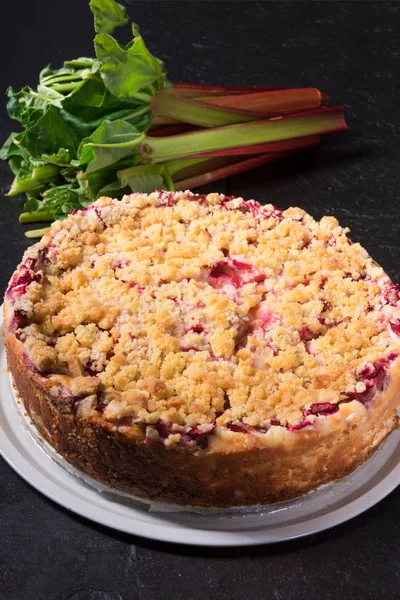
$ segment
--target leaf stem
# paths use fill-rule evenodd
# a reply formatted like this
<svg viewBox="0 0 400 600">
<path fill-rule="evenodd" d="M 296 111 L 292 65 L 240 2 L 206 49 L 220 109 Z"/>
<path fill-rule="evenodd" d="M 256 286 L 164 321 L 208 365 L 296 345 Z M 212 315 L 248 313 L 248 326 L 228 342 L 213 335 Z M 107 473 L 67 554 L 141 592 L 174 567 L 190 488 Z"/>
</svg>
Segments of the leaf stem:
<svg viewBox="0 0 400 600">
<path fill-rule="evenodd" d="M 52 214 L 45 211 L 37 211 L 35 212 L 25 212 L 20 214 L 19 221 L 21 223 L 30 223 L 44 221 L 54 221 Z"/>
<path fill-rule="evenodd" d="M 25 236 L 30 239 L 33 239 L 40 238 L 47 233 L 50 229 L 50 227 L 46 227 L 44 228 L 32 230 L 29 230 L 25 232 Z"/>
<path fill-rule="evenodd" d="M 293 148 L 293 141 L 286 145 L 282 142 L 308 136 L 312 136 L 335 131 L 346 130 L 347 126 L 344 120 L 342 107 L 330 109 L 319 109 L 311 113 L 294 115 L 242 124 L 197 131 L 179 135 L 163 137 L 153 137 L 147 136 L 141 147 L 141 154 L 143 158 L 153 162 L 162 162 L 173 159 L 206 156 L 215 156 L 228 153 L 240 155 L 246 153 L 286 150 Z"/>
</svg>

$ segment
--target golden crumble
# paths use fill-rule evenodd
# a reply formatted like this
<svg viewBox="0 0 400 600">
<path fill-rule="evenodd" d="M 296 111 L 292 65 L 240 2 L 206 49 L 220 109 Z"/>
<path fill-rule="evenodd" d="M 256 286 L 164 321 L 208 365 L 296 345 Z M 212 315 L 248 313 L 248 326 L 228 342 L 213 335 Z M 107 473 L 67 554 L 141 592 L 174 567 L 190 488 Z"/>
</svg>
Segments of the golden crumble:
<svg viewBox="0 0 400 600">
<path fill-rule="evenodd" d="M 121 201 L 105 198 L 55 224 L 40 242 L 27 251 L 6 292 L 15 309 L 14 335 L 24 344 L 27 363 L 51 381 L 54 398 L 69 402 L 79 416 L 99 416 L 118 426 L 147 425 L 147 438 L 162 437 L 171 445 L 182 442 L 185 432 L 199 440 L 217 425 L 243 432 L 250 427 L 262 431 L 273 425 L 296 429 L 311 425 L 316 416 L 333 414 L 340 403 L 355 399 L 367 404 L 386 384 L 387 370 L 400 351 L 399 289 L 359 244 L 351 242 L 334 217 L 323 217 L 319 222 L 297 207 L 281 212 L 275 207 L 216 194 L 197 196 L 189 192 L 126 195 Z"/>
</svg>

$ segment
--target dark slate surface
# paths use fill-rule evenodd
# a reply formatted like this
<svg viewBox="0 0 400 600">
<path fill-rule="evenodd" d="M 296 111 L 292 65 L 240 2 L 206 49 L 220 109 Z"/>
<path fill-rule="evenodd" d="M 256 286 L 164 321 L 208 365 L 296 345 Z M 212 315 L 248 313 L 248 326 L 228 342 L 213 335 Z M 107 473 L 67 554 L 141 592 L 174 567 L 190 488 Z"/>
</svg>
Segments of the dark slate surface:
<svg viewBox="0 0 400 600">
<path fill-rule="evenodd" d="M 350 132 L 325 138 L 320 151 L 251 172 L 217 185 L 213 188 L 283 206 L 300 205 L 316 217 L 331 213 L 352 230 L 352 238 L 363 243 L 395 280 L 400 281 L 399 242 L 400 227 L 399 176 L 400 143 L 398 138 L 400 85 L 397 72 L 400 55 L 400 5 L 396 2 L 265 2 L 131 1 L 128 8 L 140 25 L 149 47 L 165 59 L 172 79 L 226 84 L 316 86 L 329 93 L 334 103 L 344 103 Z M 208 550 L 163 544 L 120 535 L 77 517 L 53 504 L 23 482 L 4 462 L 0 460 L 0 600 L 242 600 L 283 600 L 394 599 L 400 597 L 400 560 L 399 489 L 367 513 L 331 531 L 300 541 L 256 549 Z M 1 93 L 9 85 L 34 84 L 39 69 L 47 63 L 91 53 L 92 26 L 89 11 L 82 0 L 16 0 L 3 2 L 0 25 Z M 27 244 L 16 218 L 22 203 L 17 199 L 2 199 L 0 206 L 0 273 L 2 290 Z M 0 136 L 3 140 L 13 127 L 0 103 Z M 11 179 L 4 165 L 0 167 L 0 191 L 3 195 Z"/>
</svg>

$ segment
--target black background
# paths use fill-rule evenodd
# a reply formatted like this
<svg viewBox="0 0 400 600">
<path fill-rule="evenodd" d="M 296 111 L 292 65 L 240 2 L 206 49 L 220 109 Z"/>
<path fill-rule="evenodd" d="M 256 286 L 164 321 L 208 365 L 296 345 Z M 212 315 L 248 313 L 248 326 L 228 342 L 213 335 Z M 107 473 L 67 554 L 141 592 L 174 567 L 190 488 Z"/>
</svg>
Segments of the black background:
<svg viewBox="0 0 400 600">
<path fill-rule="evenodd" d="M 350 131 L 325 138 L 319 151 L 250 172 L 211 186 L 217 190 L 282 206 L 299 205 L 316 217 L 331 213 L 352 230 L 351 237 L 363 244 L 396 281 L 400 281 L 399 112 L 400 6 L 398 2 L 242 2 L 196 1 L 127 1 L 129 12 L 137 22 L 152 52 L 165 59 L 171 79 L 229 85 L 316 86 L 328 93 L 333 103 L 344 104 Z M 53 504 L 23 482 L 4 462 L 0 461 L 0 600 L 285 600 L 388 599 L 400 597 L 400 533 L 399 514 L 400 488 L 366 514 L 332 530 L 297 542 L 250 549 L 211 550 L 161 544 L 118 534 L 77 517 Z M 0 0 L 0 90 L 36 83 L 38 72 L 45 64 L 92 53 L 92 23 L 86 0 Z M 17 218 L 23 201 L 3 197 L 11 180 L 6 165 L 0 165 L 0 273 L 2 290 L 28 244 Z M 0 102 L 0 136 L 3 140 L 15 125 L 6 117 L 5 99 Z"/>
</svg>

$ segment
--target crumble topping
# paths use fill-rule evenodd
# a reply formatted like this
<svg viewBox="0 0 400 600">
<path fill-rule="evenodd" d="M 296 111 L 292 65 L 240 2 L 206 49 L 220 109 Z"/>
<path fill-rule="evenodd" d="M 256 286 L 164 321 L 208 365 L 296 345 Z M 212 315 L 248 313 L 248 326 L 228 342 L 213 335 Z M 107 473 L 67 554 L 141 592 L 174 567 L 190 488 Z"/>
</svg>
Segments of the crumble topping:
<svg viewBox="0 0 400 600">
<path fill-rule="evenodd" d="M 280 426 L 293 431 L 311 426 L 317 417 L 336 413 L 341 403 L 356 400 L 365 405 L 388 384 L 388 369 L 400 350 L 400 290 L 359 244 L 351 242 L 334 217 L 324 217 L 318 222 L 298 207 L 282 211 L 272 206 L 216 194 L 201 197 L 190 192 L 159 192 L 148 195 L 132 194 L 119 201 L 105 198 L 55 224 L 39 243 L 29 249 L 9 285 L 7 297 L 14 307 L 14 333 L 24 345 L 27 364 L 50 380 L 53 397 L 81 416 L 98 416 L 122 428 L 138 423 L 146 426 L 146 441 L 163 440 L 168 447 L 180 442 L 201 449 L 216 426 L 242 432 Z"/>
</svg>

